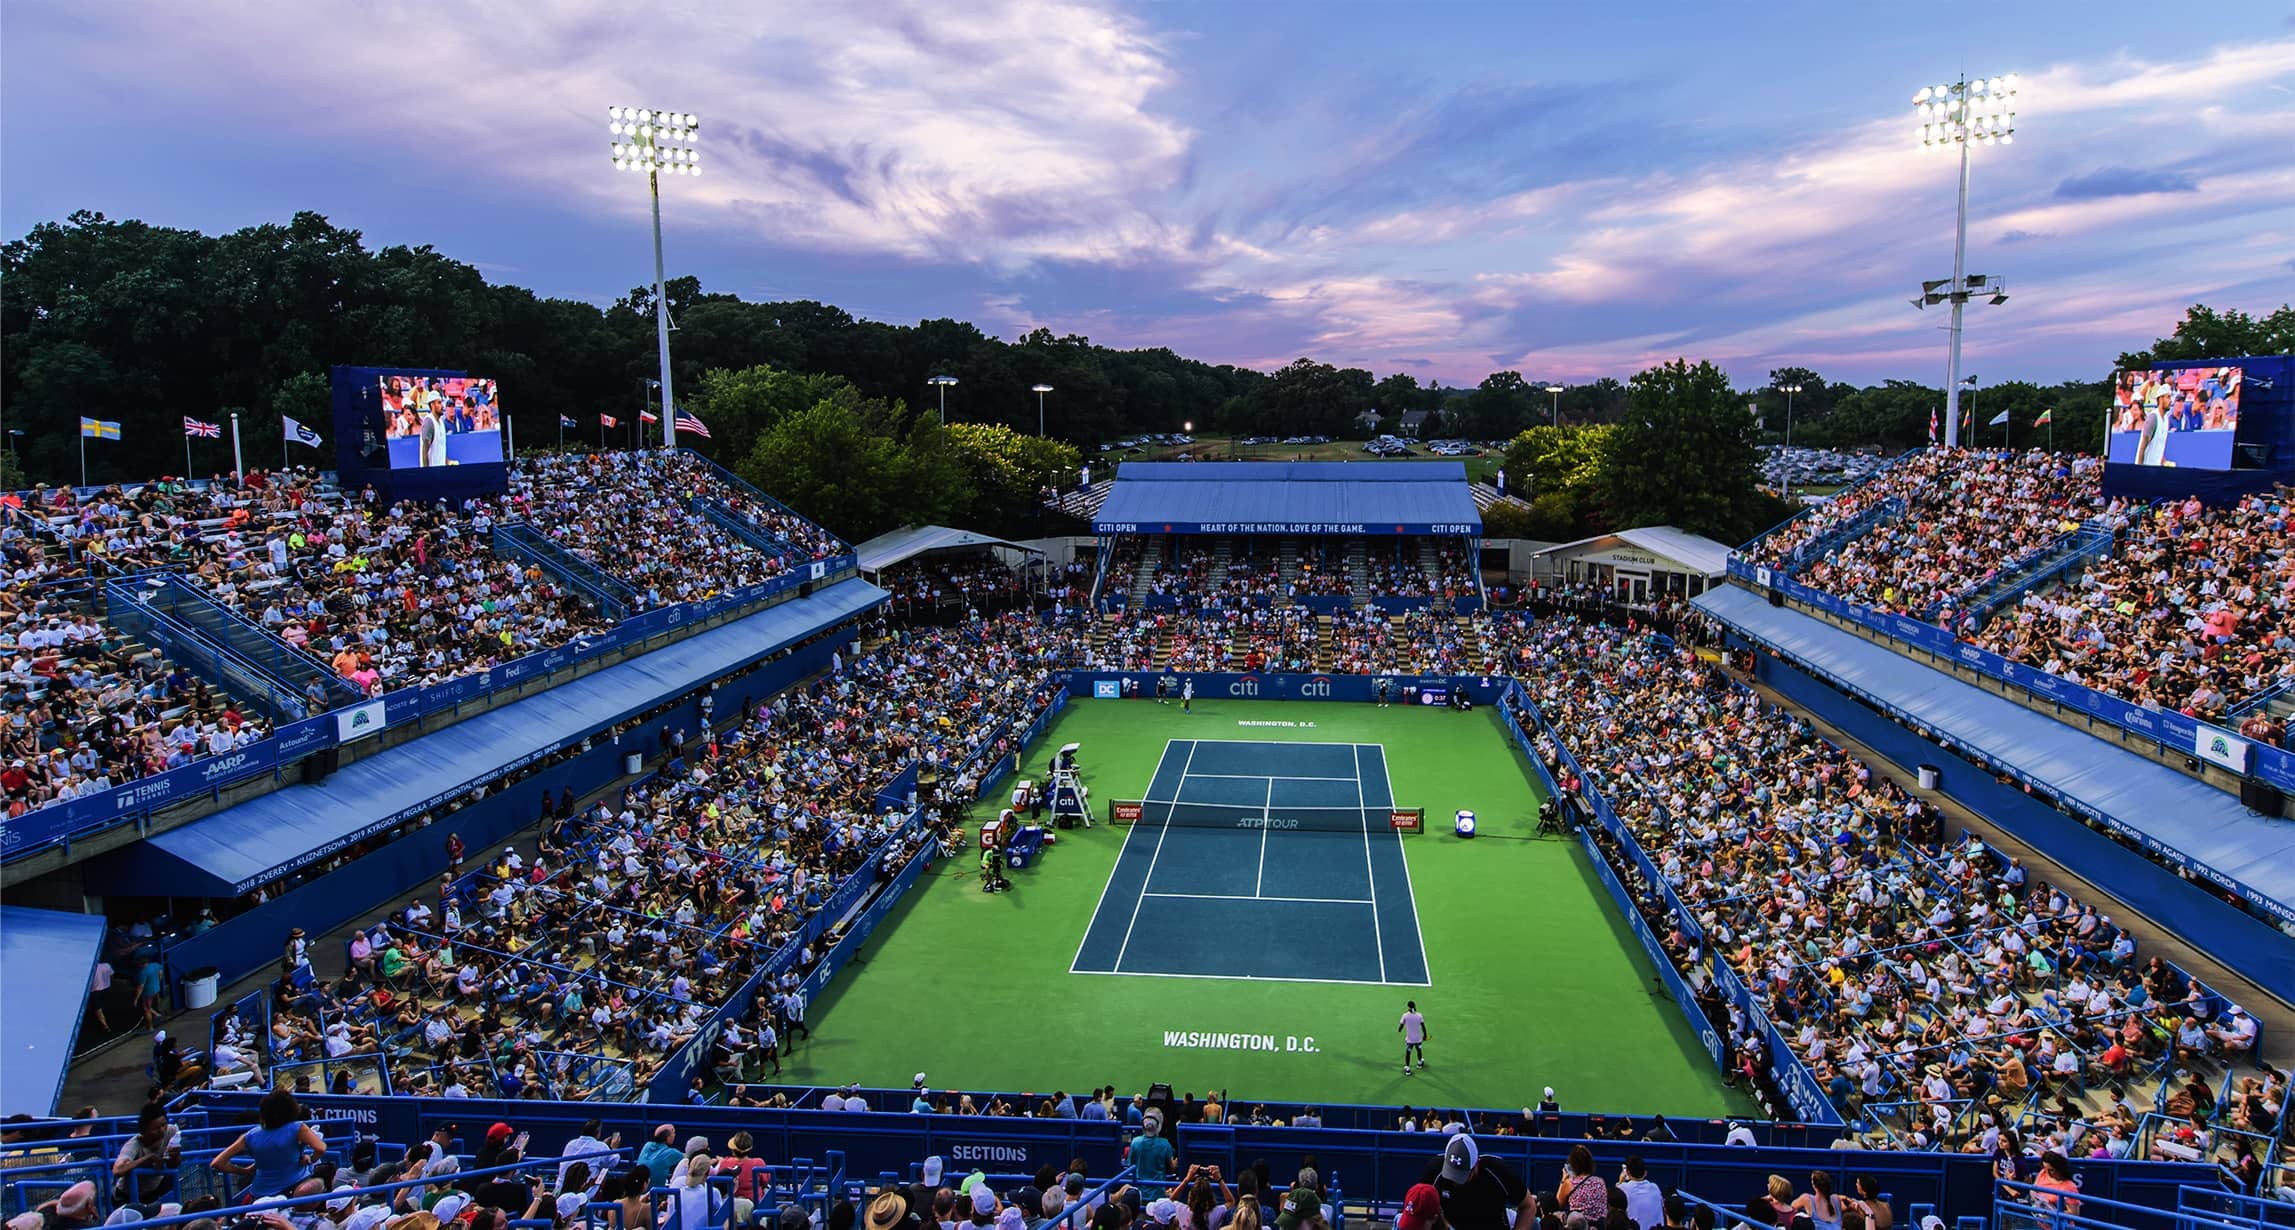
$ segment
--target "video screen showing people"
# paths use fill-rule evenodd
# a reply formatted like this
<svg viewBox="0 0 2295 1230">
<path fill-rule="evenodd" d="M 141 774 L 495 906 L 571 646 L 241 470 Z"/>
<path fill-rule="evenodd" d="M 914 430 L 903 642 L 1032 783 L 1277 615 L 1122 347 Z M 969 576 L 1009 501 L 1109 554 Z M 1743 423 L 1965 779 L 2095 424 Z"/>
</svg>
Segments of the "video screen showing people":
<svg viewBox="0 0 2295 1230">
<path fill-rule="evenodd" d="M 503 463 L 504 455 L 496 380 L 483 378 L 386 375 L 380 381 L 390 468 L 408 468 Z"/>
<path fill-rule="evenodd" d="M 2112 463 L 2218 469 L 2232 468 L 2244 369 L 2236 366 L 2122 371 L 2116 379 L 2107 442 L 2107 460 Z"/>
</svg>

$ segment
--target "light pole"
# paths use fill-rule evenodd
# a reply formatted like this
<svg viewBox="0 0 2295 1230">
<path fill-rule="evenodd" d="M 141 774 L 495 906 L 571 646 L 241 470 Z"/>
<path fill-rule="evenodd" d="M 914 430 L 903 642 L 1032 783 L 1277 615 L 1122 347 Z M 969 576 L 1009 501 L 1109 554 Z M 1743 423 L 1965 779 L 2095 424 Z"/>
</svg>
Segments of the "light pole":
<svg viewBox="0 0 2295 1230">
<path fill-rule="evenodd" d="M 1044 405 L 1045 395 L 1054 390 L 1054 386 L 1042 383 L 1032 385 L 1031 391 L 1036 393 L 1039 398 L 1039 438 L 1046 436 Z"/>
<path fill-rule="evenodd" d="M 660 174 L 698 175 L 700 171 L 696 142 L 698 121 L 694 114 L 617 106 L 609 108 L 609 130 L 614 167 L 621 170 L 646 172 L 652 209 L 655 308 L 665 451 L 677 446 L 669 338 L 669 322 L 664 281 L 659 184 Z"/>
<path fill-rule="evenodd" d="M 946 389 L 959 383 L 958 378 L 946 375 L 936 375 L 928 378 L 928 384 L 938 386 L 939 392 L 939 419 L 942 426 L 946 426 L 945 398 L 946 394 Z"/>
<path fill-rule="evenodd" d="M 2003 280 L 1965 274 L 1965 255 L 1970 174 L 1969 145 L 2012 144 L 2019 77 L 2013 73 L 1994 78 L 1959 79 L 1951 84 L 1921 87 L 1912 100 L 1922 123 L 1916 133 L 1925 148 L 1959 147 L 1959 168 L 1953 277 L 1948 281 L 1925 281 L 1916 308 L 1950 301 L 1945 445 L 1958 446 L 1960 367 L 1964 307 L 1972 296 L 1989 293 L 1992 305 L 2006 302 Z"/>
<path fill-rule="evenodd" d="M 1786 394 L 1787 400 L 1783 453 L 1779 459 L 1784 473 L 1784 498 L 1791 501 L 1793 491 L 1793 462 L 1790 456 L 1793 403 L 1794 396 L 1803 389 L 1798 383 L 1778 386 L 1779 390 Z"/>
<path fill-rule="evenodd" d="M 1551 395 L 1552 403 L 1552 418 L 1554 427 L 1559 429 L 1559 397 L 1564 390 L 1563 386 L 1555 385 L 1548 385 L 1543 389 Z"/>
</svg>

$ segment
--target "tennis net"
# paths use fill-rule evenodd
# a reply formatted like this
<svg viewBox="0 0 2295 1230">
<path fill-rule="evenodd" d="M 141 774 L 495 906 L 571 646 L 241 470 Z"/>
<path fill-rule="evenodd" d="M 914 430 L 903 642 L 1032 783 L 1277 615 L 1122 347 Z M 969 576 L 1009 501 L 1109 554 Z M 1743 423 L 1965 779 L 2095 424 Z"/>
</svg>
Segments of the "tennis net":
<svg viewBox="0 0 2295 1230">
<path fill-rule="evenodd" d="M 1256 805 L 1169 801 L 1118 800 L 1111 805 L 1111 818 L 1118 825 L 1145 824 L 1169 827 L 1361 832 L 1390 828 L 1412 834 L 1423 830 L 1422 808 L 1310 807 L 1265 807 Z"/>
</svg>

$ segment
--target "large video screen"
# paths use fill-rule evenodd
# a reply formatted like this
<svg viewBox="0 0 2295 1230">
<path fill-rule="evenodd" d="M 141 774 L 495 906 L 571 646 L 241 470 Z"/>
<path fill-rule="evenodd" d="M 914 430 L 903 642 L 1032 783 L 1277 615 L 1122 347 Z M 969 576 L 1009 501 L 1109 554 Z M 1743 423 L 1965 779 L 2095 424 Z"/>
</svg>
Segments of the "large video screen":
<svg viewBox="0 0 2295 1230">
<path fill-rule="evenodd" d="M 2177 369 L 2127 370 L 2117 376 L 2107 433 L 2107 462 L 2223 470 L 2232 468 L 2244 372 L 2239 366 L 2209 366 Z"/>
<path fill-rule="evenodd" d="M 395 469 L 495 463 L 505 461 L 496 381 L 486 378 L 383 375 L 380 380 L 390 467 Z"/>
</svg>

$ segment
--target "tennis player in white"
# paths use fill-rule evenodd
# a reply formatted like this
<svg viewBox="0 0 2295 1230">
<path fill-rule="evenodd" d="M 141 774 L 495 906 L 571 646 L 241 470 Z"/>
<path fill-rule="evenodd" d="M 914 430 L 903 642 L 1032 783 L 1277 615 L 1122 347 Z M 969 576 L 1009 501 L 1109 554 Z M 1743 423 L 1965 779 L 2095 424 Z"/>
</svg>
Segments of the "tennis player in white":
<svg viewBox="0 0 2295 1230">
<path fill-rule="evenodd" d="M 1428 1067 L 1422 1048 L 1428 1036 L 1423 1015 L 1418 1011 L 1415 1001 L 1406 1001 L 1406 1010 L 1398 1022 L 1398 1031 L 1404 1036 L 1404 1073 L 1410 1076 L 1414 1071 L 1412 1062 L 1415 1053 L 1418 1068 Z"/>
</svg>

